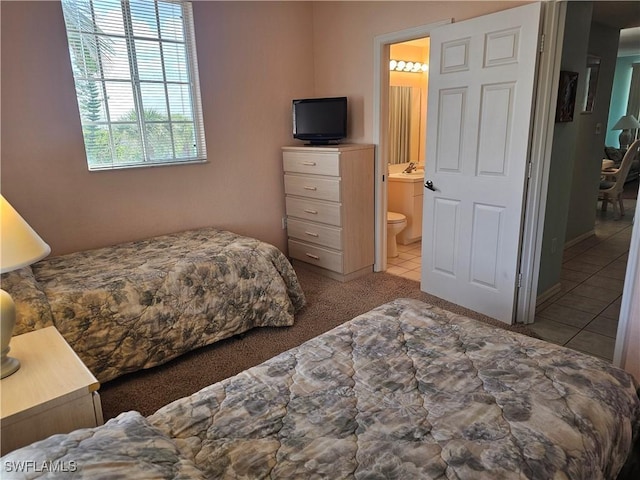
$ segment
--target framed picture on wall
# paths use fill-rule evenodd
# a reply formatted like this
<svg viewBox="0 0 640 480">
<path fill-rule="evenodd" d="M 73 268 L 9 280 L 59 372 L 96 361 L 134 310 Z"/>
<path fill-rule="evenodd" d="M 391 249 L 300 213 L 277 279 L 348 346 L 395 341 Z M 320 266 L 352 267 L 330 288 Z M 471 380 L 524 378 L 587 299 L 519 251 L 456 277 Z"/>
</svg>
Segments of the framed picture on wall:
<svg viewBox="0 0 640 480">
<path fill-rule="evenodd" d="M 557 102 L 556 115 L 555 122 L 569 122 L 573 121 L 578 82 L 578 72 L 560 71 L 559 88 Z"/>
</svg>

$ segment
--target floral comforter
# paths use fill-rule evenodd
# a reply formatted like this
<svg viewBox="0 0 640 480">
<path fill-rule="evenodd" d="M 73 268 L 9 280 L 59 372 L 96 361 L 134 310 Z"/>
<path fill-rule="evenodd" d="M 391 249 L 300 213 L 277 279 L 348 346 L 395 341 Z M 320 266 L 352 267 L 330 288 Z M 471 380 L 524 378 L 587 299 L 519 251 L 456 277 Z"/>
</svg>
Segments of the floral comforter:
<svg viewBox="0 0 640 480">
<path fill-rule="evenodd" d="M 413 479 L 616 479 L 640 431 L 640 405 L 633 377 L 603 361 L 565 348 L 480 323 L 413 300 L 399 298 L 246 371 L 165 406 L 146 419 L 130 411 L 102 426 L 52 437 L 4 456 L 1 463 L 7 478 L 26 478 L 17 468 L 22 460 L 31 460 L 37 465 L 67 466 L 72 460 L 77 477 L 108 478 L 126 468 L 127 478 L 150 478 L 138 473 L 153 467 L 154 478 Z"/>
<path fill-rule="evenodd" d="M 191 350 L 246 331 L 256 326 L 288 326 L 294 323 L 294 313 L 304 305 L 305 299 L 293 268 L 283 253 L 273 246 L 255 239 L 211 228 L 204 228 L 88 251 L 70 254 L 43 260 L 26 269 L 3 276 L 3 288 L 12 294 L 20 313 L 14 335 L 52 324 L 56 327 L 99 381 L 104 382 L 126 373 L 158 365 Z"/>
</svg>

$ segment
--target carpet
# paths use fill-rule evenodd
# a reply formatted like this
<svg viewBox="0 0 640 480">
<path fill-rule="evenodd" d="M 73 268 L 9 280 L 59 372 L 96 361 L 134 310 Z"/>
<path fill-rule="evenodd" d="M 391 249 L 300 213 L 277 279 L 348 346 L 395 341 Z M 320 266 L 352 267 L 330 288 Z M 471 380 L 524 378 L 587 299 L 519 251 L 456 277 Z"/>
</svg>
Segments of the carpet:
<svg viewBox="0 0 640 480">
<path fill-rule="evenodd" d="M 123 411 L 136 410 L 146 416 L 172 401 L 191 394 L 209 385 L 234 375 L 302 343 L 384 303 L 400 297 L 418 299 L 439 307 L 497 326 L 538 338 L 536 334 L 523 325 L 508 326 L 498 321 L 420 291 L 418 282 L 386 273 L 373 273 L 346 283 L 338 282 L 296 265 L 296 270 L 307 299 L 307 305 L 296 317 L 295 325 L 288 327 L 266 327 L 253 329 L 246 333 L 191 352 L 160 366 L 126 375 L 104 384 L 99 391 L 105 420 L 116 416 Z"/>
</svg>

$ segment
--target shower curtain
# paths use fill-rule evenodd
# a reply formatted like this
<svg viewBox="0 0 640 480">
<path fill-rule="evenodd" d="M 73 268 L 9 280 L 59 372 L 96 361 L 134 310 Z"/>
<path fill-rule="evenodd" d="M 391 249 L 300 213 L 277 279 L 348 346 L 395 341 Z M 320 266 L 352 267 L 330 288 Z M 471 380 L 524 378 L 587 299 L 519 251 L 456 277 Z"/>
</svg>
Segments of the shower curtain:
<svg viewBox="0 0 640 480">
<path fill-rule="evenodd" d="M 391 86 L 389 94 L 389 163 L 394 164 L 409 162 L 416 159 L 411 159 L 411 123 L 412 87 L 396 86 Z"/>
</svg>

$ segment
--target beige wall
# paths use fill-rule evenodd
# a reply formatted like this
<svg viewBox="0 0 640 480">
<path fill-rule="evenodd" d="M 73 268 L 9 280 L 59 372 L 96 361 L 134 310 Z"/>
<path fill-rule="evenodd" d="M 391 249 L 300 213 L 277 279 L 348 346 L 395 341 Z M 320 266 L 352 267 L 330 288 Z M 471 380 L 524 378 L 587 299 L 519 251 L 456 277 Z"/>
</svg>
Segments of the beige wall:
<svg viewBox="0 0 640 480">
<path fill-rule="evenodd" d="M 209 163 L 202 165 L 174 166 L 89 173 L 87 168 L 60 2 L 2 2 L 1 31 L 2 193 L 52 247 L 54 255 L 200 226 L 214 225 L 262 238 L 284 249 L 286 239 L 280 223 L 284 210 L 280 146 L 291 142 L 290 99 L 313 94 L 313 71 L 311 35 L 311 5 L 303 2 L 253 3 L 196 2 L 194 6 L 195 26 Z"/>
<path fill-rule="evenodd" d="M 491 2 L 479 1 L 371 2 L 314 2 L 313 19 L 315 77 L 316 94 L 320 96 L 348 95 L 350 104 L 350 140 L 360 143 L 371 143 L 373 138 L 373 85 L 374 37 L 453 18 L 456 22 L 532 2 L 512 1 L 497 1 Z"/>
<path fill-rule="evenodd" d="M 372 138 L 373 44 L 375 36 L 449 18 L 464 19 L 508 8 L 522 2 L 193 2 L 209 164 L 92 172 L 87 170 L 60 3 L 56 2 L 2 2 L 1 35 L 2 193 L 52 247 L 54 255 L 205 225 L 215 225 L 266 240 L 285 249 L 285 235 L 280 225 L 284 207 L 279 146 L 291 143 L 290 99 L 306 96 L 345 95 L 350 98 L 350 141 L 370 142 Z"/>
</svg>

